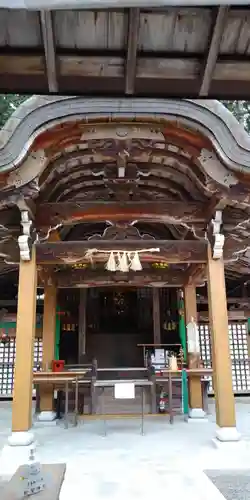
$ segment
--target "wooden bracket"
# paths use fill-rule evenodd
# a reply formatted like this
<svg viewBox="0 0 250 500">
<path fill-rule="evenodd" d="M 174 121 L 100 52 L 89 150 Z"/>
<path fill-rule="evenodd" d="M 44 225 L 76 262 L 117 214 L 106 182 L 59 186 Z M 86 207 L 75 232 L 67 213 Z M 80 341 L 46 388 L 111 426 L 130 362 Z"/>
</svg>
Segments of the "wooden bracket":
<svg viewBox="0 0 250 500">
<path fill-rule="evenodd" d="M 30 220 L 29 213 L 27 210 L 22 210 L 21 213 L 21 225 L 23 229 L 23 230 L 22 234 L 18 237 L 18 244 L 20 252 L 20 256 L 21 260 L 26 261 L 30 261 L 31 259 L 31 247 L 32 249 L 31 231 L 32 221 Z"/>
<path fill-rule="evenodd" d="M 210 225 L 208 233 L 208 238 L 211 244 L 212 250 L 212 255 L 213 259 L 219 259 L 223 257 L 223 251 L 225 239 L 225 236 L 219 231 L 221 231 L 222 219 L 222 211 L 220 210 L 216 210 L 214 219 L 212 219 Z"/>
</svg>

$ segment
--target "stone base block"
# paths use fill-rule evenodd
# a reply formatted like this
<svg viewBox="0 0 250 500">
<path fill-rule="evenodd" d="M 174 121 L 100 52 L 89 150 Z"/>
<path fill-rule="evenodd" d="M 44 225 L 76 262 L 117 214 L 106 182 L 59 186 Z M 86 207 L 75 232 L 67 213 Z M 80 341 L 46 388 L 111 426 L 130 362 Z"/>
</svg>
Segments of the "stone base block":
<svg viewBox="0 0 250 500">
<path fill-rule="evenodd" d="M 201 424 L 201 425 L 206 424 L 208 423 L 208 419 L 206 418 L 188 418 L 188 422 L 190 425 Z"/>
<path fill-rule="evenodd" d="M 8 439 L 8 443 L 9 445 L 14 447 L 17 446 L 29 446 L 33 444 L 34 444 L 34 434 L 30 431 L 21 431 L 19 432 L 14 432 L 10 435 Z"/>
<path fill-rule="evenodd" d="M 41 422 L 51 422 L 55 420 L 56 418 L 56 413 L 52 411 L 44 411 L 40 412 L 37 418 L 38 421 Z"/>
<path fill-rule="evenodd" d="M 189 410 L 189 418 L 192 419 L 204 419 L 206 415 L 202 408 L 193 408 Z"/>
<path fill-rule="evenodd" d="M 236 427 L 218 427 L 216 433 L 216 439 L 220 441 L 221 442 L 237 442 L 240 440 L 241 436 L 239 432 L 237 431 Z"/>
<path fill-rule="evenodd" d="M 8 443 L 4 446 L 0 454 L 0 476 L 2 479 L 6 479 L 13 475 L 16 471 L 19 466 L 25 464 L 29 461 L 30 453 L 31 450 L 36 448 L 36 444 L 34 441 L 34 436 L 32 432 L 14 432 L 8 439 Z"/>
</svg>

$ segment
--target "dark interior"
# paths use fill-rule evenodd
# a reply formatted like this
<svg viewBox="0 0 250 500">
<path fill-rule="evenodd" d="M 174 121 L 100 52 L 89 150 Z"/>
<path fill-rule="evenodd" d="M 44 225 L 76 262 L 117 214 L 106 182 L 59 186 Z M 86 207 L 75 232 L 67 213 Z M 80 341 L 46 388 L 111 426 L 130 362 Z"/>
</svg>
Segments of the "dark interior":
<svg viewBox="0 0 250 500">
<path fill-rule="evenodd" d="M 138 298 L 136 290 L 116 290 L 108 289 L 106 290 L 101 290 L 99 294 L 99 302 L 98 306 L 99 314 L 99 329 L 101 333 L 124 334 L 135 333 L 138 329 L 137 312 L 138 304 L 137 306 Z"/>
<path fill-rule="evenodd" d="M 154 344 L 153 329 L 153 307 L 152 288 L 119 288 L 93 288 L 88 290 L 87 301 L 86 330 L 86 361 L 91 362 L 93 358 L 97 359 L 98 367 L 138 367 L 143 366 L 143 349 L 137 344 Z M 62 317 L 61 326 L 60 357 L 68 364 L 78 363 L 78 328 L 79 306 L 79 291 L 70 290 L 73 293 L 64 293 L 63 302 L 66 314 Z M 178 322 L 178 313 L 176 289 L 161 289 L 160 294 L 161 338 L 163 343 L 174 345 L 180 343 Z"/>
</svg>

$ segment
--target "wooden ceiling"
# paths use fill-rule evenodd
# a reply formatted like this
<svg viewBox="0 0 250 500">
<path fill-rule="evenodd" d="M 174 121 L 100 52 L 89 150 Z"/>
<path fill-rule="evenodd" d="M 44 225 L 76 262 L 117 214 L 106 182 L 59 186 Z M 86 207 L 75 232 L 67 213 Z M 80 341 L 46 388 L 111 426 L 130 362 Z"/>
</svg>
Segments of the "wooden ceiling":
<svg viewBox="0 0 250 500">
<path fill-rule="evenodd" d="M 250 6 L 216 6 L 210 7 L 171 7 L 148 9 L 142 8 L 94 10 L 59 10 L 49 11 L 6 9 L 0 9 L 0 92 L 60 93 L 109 96 L 128 95 L 163 97 L 188 97 L 243 98 L 249 98 L 250 62 L 249 58 L 250 46 Z"/>
</svg>

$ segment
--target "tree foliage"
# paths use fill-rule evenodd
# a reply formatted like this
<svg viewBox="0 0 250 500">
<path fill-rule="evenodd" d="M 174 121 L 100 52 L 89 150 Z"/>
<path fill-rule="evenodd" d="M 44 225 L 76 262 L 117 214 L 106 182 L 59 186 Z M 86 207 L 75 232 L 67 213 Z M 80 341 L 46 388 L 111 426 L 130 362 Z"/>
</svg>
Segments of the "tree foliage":
<svg viewBox="0 0 250 500">
<path fill-rule="evenodd" d="M 3 126 L 11 115 L 20 104 L 28 98 L 29 97 L 25 95 L 15 94 L 0 94 L 0 128 L 3 127 Z"/>
<path fill-rule="evenodd" d="M 250 101 L 242 100 L 235 100 L 231 101 L 222 101 L 223 104 L 232 112 L 239 122 L 243 124 L 247 132 L 250 133 Z"/>
</svg>

